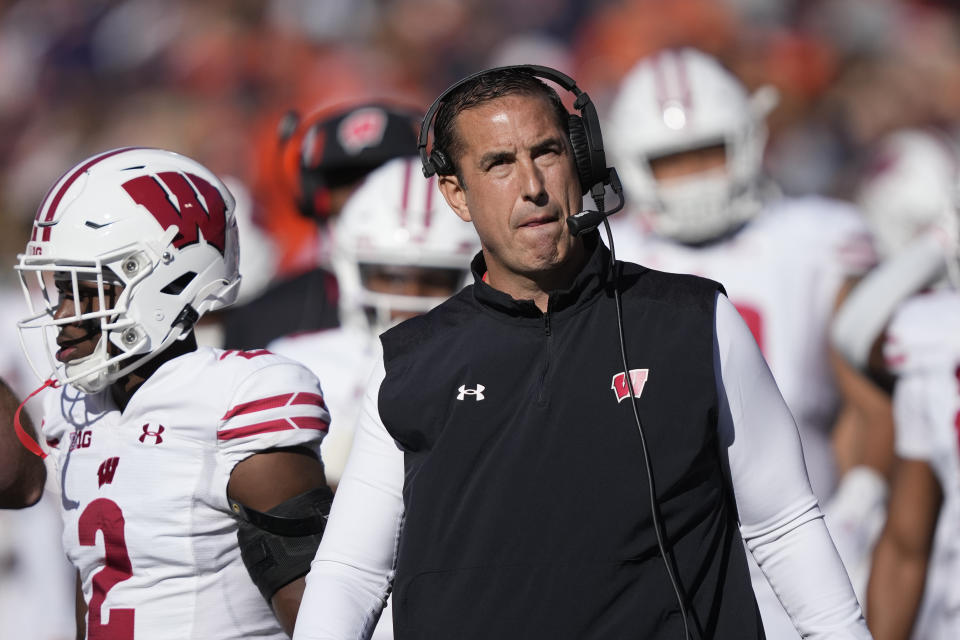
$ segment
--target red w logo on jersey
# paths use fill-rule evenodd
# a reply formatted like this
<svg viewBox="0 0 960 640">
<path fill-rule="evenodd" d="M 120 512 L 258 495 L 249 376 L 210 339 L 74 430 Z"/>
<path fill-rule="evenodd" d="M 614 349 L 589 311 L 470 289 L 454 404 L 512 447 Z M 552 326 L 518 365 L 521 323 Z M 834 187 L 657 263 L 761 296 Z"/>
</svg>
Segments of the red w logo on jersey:
<svg viewBox="0 0 960 640">
<path fill-rule="evenodd" d="M 613 376 L 611 388 L 614 390 L 618 403 L 630 396 L 630 390 L 623 372 L 619 372 Z M 633 387 L 635 397 L 639 398 L 649 375 L 649 369 L 632 369 L 630 372 L 630 381 Z"/>
<path fill-rule="evenodd" d="M 123 187 L 135 202 L 146 208 L 165 229 L 176 224 L 179 232 L 172 243 L 178 248 L 199 242 L 200 233 L 205 242 L 217 248 L 222 255 L 225 247 L 226 205 L 220 191 L 201 177 L 192 174 L 169 171 L 153 175 L 140 176 L 124 183 Z"/>
<path fill-rule="evenodd" d="M 98 486 L 102 488 L 104 484 L 112 483 L 118 465 L 119 459 L 118 457 L 111 457 L 102 462 L 98 470 Z"/>
</svg>

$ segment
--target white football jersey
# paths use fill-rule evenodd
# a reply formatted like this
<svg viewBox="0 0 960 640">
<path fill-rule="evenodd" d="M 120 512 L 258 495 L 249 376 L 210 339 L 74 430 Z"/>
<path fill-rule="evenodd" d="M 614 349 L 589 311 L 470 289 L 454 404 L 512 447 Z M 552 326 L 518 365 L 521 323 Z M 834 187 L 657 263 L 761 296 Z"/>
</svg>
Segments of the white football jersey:
<svg viewBox="0 0 960 640">
<path fill-rule="evenodd" d="M 922 606 L 913 637 L 943 640 L 956 638 L 960 623 L 960 590 L 957 586 L 957 577 L 960 573 L 960 430 L 960 299 L 960 294 L 953 290 L 943 289 L 913 297 L 901 305 L 890 324 L 884 344 L 884 357 L 889 367 L 898 377 L 894 393 L 895 443 L 897 454 L 901 457 L 926 461 L 930 465 L 942 488 L 944 496 Z"/>
<path fill-rule="evenodd" d="M 123 412 L 117 410 L 108 390 L 89 396 L 68 385 L 47 397 L 42 431 L 56 464 L 56 480 L 60 482 L 64 549 L 79 572 L 87 608 L 88 639 L 190 639 L 285 638 L 278 621 L 248 575 L 238 550 L 237 523 L 228 503 L 227 484 L 234 466 L 249 456 L 271 448 L 302 446 L 317 450 L 330 421 L 316 377 L 301 365 L 265 351 L 239 352 L 202 348 L 164 363 L 135 393 Z"/>
<path fill-rule="evenodd" d="M 639 216 L 622 218 L 613 232 L 618 259 L 632 261 L 657 270 L 706 276 L 722 284 L 754 336 L 797 423 L 810 483 L 822 506 L 827 503 L 838 483 L 830 436 L 840 401 L 829 359 L 828 329 L 840 289 L 848 278 L 865 273 L 876 261 L 867 227 L 856 208 L 841 202 L 813 196 L 775 199 L 735 234 L 708 245 L 688 246 L 644 232 Z M 800 637 L 753 558 L 748 554 L 751 579 L 768 638 L 788 639 Z"/>
<path fill-rule="evenodd" d="M 688 246 L 644 232 L 639 217 L 610 218 L 615 221 L 614 240 L 618 259 L 635 262 L 657 270 L 700 275 L 720 282 L 754 335 L 797 422 L 812 486 L 822 505 L 837 483 L 829 435 L 840 403 L 829 361 L 828 327 L 841 286 L 851 276 L 863 274 L 876 261 L 867 230 L 859 212 L 847 203 L 816 197 L 778 199 L 734 235 L 705 246 Z"/>
</svg>

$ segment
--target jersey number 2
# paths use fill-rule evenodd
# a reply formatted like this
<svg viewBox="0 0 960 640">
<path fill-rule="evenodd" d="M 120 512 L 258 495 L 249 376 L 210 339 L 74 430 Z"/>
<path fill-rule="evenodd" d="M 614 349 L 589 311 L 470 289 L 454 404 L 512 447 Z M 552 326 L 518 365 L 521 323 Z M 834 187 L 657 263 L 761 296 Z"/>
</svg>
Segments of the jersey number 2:
<svg viewBox="0 0 960 640">
<path fill-rule="evenodd" d="M 115 502 L 104 498 L 98 498 L 89 504 L 80 516 L 78 524 L 79 543 L 84 546 L 95 546 L 97 532 L 102 531 L 105 551 L 105 566 L 93 577 L 92 594 L 88 607 L 87 640 L 134 640 L 134 608 L 110 608 L 109 623 L 102 624 L 102 606 L 110 589 L 118 583 L 132 577 L 132 568 L 126 546 L 124 533 L 125 523 L 121 509 Z"/>
</svg>

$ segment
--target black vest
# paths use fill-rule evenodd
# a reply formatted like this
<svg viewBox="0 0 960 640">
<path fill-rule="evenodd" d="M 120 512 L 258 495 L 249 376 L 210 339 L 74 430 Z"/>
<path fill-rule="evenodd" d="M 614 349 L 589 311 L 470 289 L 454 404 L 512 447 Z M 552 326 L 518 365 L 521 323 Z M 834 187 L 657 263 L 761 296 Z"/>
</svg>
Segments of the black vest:
<svg viewBox="0 0 960 640">
<path fill-rule="evenodd" d="M 394 624 L 397 639 L 624 638 L 680 640 L 684 635 L 679 609 L 657 546 L 638 431 L 624 386 L 615 307 L 608 276 L 609 253 L 594 233 L 587 241 L 592 256 L 570 290 L 552 293 L 546 315 L 529 301 L 516 301 L 478 280 L 485 270 L 480 255 L 473 265 L 478 282 L 426 315 L 404 323 L 383 335 L 386 376 L 380 389 L 379 412 L 387 428 L 405 454 L 404 517 L 394 584 Z M 688 607 L 693 638 L 763 638 L 731 497 L 718 452 L 713 342 L 716 283 L 695 277 L 667 274 L 620 262 L 626 339 L 630 369 L 647 370 L 638 402 L 651 458 L 658 501 Z"/>
</svg>

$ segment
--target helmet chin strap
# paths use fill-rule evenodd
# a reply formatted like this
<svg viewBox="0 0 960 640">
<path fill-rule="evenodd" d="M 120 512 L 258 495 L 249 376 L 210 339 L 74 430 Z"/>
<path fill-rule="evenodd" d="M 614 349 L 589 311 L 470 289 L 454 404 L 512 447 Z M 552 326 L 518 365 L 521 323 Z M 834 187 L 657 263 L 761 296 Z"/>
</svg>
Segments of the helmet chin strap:
<svg viewBox="0 0 960 640">
<path fill-rule="evenodd" d="M 20 403 L 15 412 L 14 417 L 14 425 L 16 434 L 22 445 L 32 453 L 43 459 L 47 457 L 47 455 L 37 441 L 30 436 L 23 427 L 20 419 L 21 411 L 28 401 L 47 387 L 56 388 L 61 385 L 53 378 L 48 378 L 41 386 L 31 393 Z"/>
</svg>

